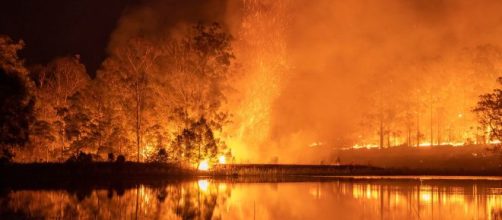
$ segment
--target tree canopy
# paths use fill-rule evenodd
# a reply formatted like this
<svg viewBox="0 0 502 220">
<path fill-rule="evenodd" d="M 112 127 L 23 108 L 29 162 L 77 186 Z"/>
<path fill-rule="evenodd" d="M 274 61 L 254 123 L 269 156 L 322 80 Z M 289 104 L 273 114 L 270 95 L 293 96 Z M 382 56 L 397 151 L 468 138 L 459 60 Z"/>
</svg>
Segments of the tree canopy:
<svg viewBox="0 0 502 220">
<path fill-rule="evenodd" d="M 498 88 L 489 93 L 481 95 L 476 107 L 475 106 L 474 112 L 476 112 L 479 118 L 479 122 L 485 127 L 487 128 L 491 139 L 502 140 L 502 88 Z M 498 78 L 499 85 L 502 85 L 502 77 Z"/>
</svg>

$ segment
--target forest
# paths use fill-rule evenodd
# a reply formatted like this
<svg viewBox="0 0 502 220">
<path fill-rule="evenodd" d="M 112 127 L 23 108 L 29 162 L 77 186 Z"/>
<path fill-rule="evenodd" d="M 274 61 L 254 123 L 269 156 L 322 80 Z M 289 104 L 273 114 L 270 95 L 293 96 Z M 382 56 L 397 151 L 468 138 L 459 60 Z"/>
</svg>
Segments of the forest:
<svg viewBox="0 0 502 220">
<path fill-rule="evenodd" d="M 498 86 L 497 79 L 501 74 L 502 48 L 496 35 L 498 30 L 480 35 L 471 29 L 475 26 L 490 27 L 497 17 L 465 21 L 463 14 L 453 10 L 450 16 L 463 21 L 459 29 L 450 29 L 451 20 L 423 21 L 417 18 L 428 16 L 416 6 L 392 2 L 393 10 L 405 11 L 405 19 L 396 19 L 378 10 L 380 5 L 368 8 L 355 3 L 347 5 L 383 18 L 377 22 L 371 17 L 340 13 L 344 4 L 324 0 L 315 5 L 304 5 L 291 1 L 258 1 L 218 2 L 210 1 L 197 7 L 181 7 L 185 14 L 166 13 L 173 9 L 163 1 L 155 1 L 135 6 L 121 16 L 109 39 L 105 58 L 95 71 L 78 52 L 56 57 L 47 62 L 33 63 L 22 52 L 30 48 L 30 42 L 5 35 L 1 37 L 2 105 L 1 124 L 2 160 L 20 162 L 60 162 L 92 158 L 96 161 L 114 161 L 118 158 L 135 162 L 168 161 L 197 167 L 201 164 L 226 162 L 249 163 L 318 163 L 338 149 L 482 145 L 498 144 L 497 129 L 482 113 L 490 110 L 476 104 Z M 467 13 L 477 13 L 478 9 L 455 3 Z M 491 96 L 492 109 L 498 106 L 495 96 Z M 347 20 L 364 29 L 352 29 Z M 305 22 L 306 16 L 317 22 Z M 401 37 L 403 30 L 412 34 Z M 381 32 L 382 27 L 388 27 L 389 31 Z"/>
<path fill-rule="evenodd" d="M 140 162 L 157 161 L 170 161 L 198 166 L 201 161 L 216 161 L 219 156 L 231 157 L 231 153 L 219 137 L 222 127 L 229 122 L 228 113 L 221 108 L 225 91 L 231 89 L 229 82 L 233 77 L 233 63 L 234 57 L 231 44 L 232 36 L 224 31 L 218 23 L 205 24 L 199 23 L 187 29 L 186 34 L 178 39 L 167 37 L 155 42 L 140 38 L 130 39 L 126 47 L 120 47 L 104 62 L 101 68 L 92 79 L 77 55 L 57 58 L 46 65 L 26 67 L 17 53 L 25 47 L 23 41 L 15 41 L 6 36 L 0 37 L 1 91 L 1 111 L 2 130 L 0 140 L 2 148 L 2 160 L 14 160 L 24 162 L 61 162 L 72 159 L 77 160 L 88 153 L 96 161 L 113 160 L 120 155 L 127 160 Z"/>
</svg>

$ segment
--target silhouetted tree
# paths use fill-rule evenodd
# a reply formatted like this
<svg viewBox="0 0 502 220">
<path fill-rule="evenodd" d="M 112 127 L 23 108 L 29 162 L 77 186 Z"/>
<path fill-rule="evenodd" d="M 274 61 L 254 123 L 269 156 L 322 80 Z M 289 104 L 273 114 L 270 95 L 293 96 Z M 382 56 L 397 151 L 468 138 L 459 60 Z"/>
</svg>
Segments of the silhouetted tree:
<svg viewBox="0 0 502 220">
<path fill-rule="evenodd" d="M 109 162 L 113 162 L 115 160 L 115 156 L 114 153 L 108 153 L 108 157 L 107 157 Z"/>
<path fill-rule="evenodd" d="M 150 156 L 147 160 L 148 162 L 165 163 L 168 161 L 168 155 L 167 151 L 163 148 L 160 148 L 156 153 Z"/>
<path fill-rule="evenodd" d="M 478 114 L 479 121 L 483 126 L 489 128 L 490 134 L 489 134 L 491 139 L 502 140 L 502 88 L 498 88 L 493 90 L 493 92 L 481 95 L 476 107 L 473 111 Z M 502 85 L 502 77 L 499 77 L 498 80 L 499 84 Z"/>
<path fill-rule="evenodd" d="M 174 154 L 176 160 L 184 162 L 188 162 L 193 165 L 197 167 L 202 160 L 208 160 L 216 162 L 216 157 L 219 150 L 221 151 L 222 149 L 218 149 L 218 145 L 222 148 L 223 144 L 219 143 L 219 140 L 215 138 L 212 130 L 205 119 L 202 118 L 197 121 L 193 123 L 190 127 L 184 129 L 182 133 L 177 136 L 173 144 Z"/>
<path fill-rule="evenodd" d="M 116 163 L 121 164 L 123 164 L 126 160 L 124 155 L 119 155 L 116 160 Z"/>
<path fill-rule="evenodd" d="M 29 140 L 29 128 L 34 119 L 33 114 L 34 98 L 31 92 L 32 85 L 28 78 L 28 74 L 17 54 L 19 50 L 23 48 L 24 44 L 22 41 L 16 43 L 6 36 L 0 36 L 0 149 L 0 157 L 6 157 L 3 159 L 11 159 L 12 155 L 9 148 L 16 146 L 24 146 Z"/>
</svg>

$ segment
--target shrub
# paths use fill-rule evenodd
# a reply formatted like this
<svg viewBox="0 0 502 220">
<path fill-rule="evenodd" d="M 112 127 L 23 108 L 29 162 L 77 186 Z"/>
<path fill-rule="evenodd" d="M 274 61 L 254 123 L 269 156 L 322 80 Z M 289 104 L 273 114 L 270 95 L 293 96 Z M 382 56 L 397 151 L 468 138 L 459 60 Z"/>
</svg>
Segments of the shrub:
<svg viewBox="0 0 502 220">
<path fill-rule="evenodd" d="M 148 162 L 165 163 L 168 161 L 168 156 L 167 152 L 164 148 L 160 148 L 155 154 L 148 158 Z"/>
<path fill-rule="evenodd" d="M 109 162 L 113 162 L 115 160 L 115 156 L 114 153 L 110 152 L 109 154 L 108 152 L 108 160 Z"/>
<path fill-rule="evenodd" d="M 70 157 L 66 162 L 73 163 L 91 163 L 93 161 L 92 154 L 87 154 L 83 152 L 80 152 Z"/>
<path fill-rule="evenodd" d="M 116 163 L 120 163 L 121 164 L 125 162 L 125 156 L 123 155 L 119 155 L 118 157 L 117 155 Z"/>
<path fill-rule="evenodd" d="M 2 153 L 0 155 L 0 165 L 2 164 L 6 164 L 12 162 L 12 157 L 13 159 L 14 155 L 11 151 L 7 149 L 3 149 Z"/>
</svg>

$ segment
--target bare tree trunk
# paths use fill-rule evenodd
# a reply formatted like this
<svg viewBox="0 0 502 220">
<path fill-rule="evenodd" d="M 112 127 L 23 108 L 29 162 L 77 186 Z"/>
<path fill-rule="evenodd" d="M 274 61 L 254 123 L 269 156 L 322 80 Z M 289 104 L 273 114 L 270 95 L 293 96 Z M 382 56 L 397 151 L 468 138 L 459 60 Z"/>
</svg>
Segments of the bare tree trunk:
<svg viewBox="0 0 502 220">
<path fill-rule="evenodd" d="M 380 122 L 379 137 L 379 143 L 380 141 L 379 145 L 380 149 L 382 149 L 384 144 L 384 135 L 383 126 L 384 128 L 383 124 L 383 120 L 384 119 L 380 118 Z"/>
<path fill-rule="evenodd" d="M 420 107 L 419 109 L 420 104 L 419 100 L 419 96 L 417 94 L 417 115 L 416 132 L 416 147 L 419 147 L 420 145 Z"/>
<path fill-rule="evenodd" d="M 437 136 L 436 134 L 437 138 L 437 145 L 440 146 L 441 144 L 441 140 L 442 142 L 441 137 L 441 117 L 439 117 L 439 111 L 437 114 Z"/>
<path fill-rule="evenodd" d="M 64 156 L 65 140 L 65 126 L 66 126 L 64 121 L 62 118 L 61 123 L 62 121 L 62 127 L 60 132 L 61 134 L 61 145 L 62 143 L 61 150 L 61 160 L 64 160 Z"/>
<path fill-rule="evenodd" d="M 201 160 L 201 147 L 199 142 L 198 144 L 198 154 L 197 165 L 198 163 L 197 168 L 199 168 Z"/>
<path fill-rule="evenodd" d="M 140 109 L 140 102 L 139 85 L 139 79 L 136 83 L 136 133 L 137 151 L 137 162 L 140 162 Z"/>
<path fill-rule="evenodd" d="M 411 134 L 412 130 L 411 126 L 408 126 L 407 131 L 408 131 L 407 134 L 408 132 L 407 136 L 408 136 L 407 138 L 408 142 L 408 146 L 412 146 L 411 140 L 412 142 L 411 138 L 412 140 L 411 136 L 412 136 Z"/>
<path fill-rule="evenodd" d="M 98 140 L 98 144 L 96 152 L 97 155 L 102 145 L 103 128 L 102 124 L 103 118 L 102 105 L 101 100 L 99 100 L 98 105 L 98 133 L 99 131 Z"/>
<path fill-rule="evenodd" d="M 416 147 L 419 147 L 420 145 L 420 132 L 419 121 L 420 119 L 418 111 L 417 113 L 417 119 L 416 134 Z"/>
<path fill-rule="evenodd" d="M 391 135 L 390 128 L 387 132 L 387 148 L 390 148 L 391 146 Z"/>
<path fill-rule="evenodd" d="M 430 102 L 430 146 L 433 146 L 433 107 L 432 94 L 431 92 L 430 100 L 431 104 Z"/>
</svg>

